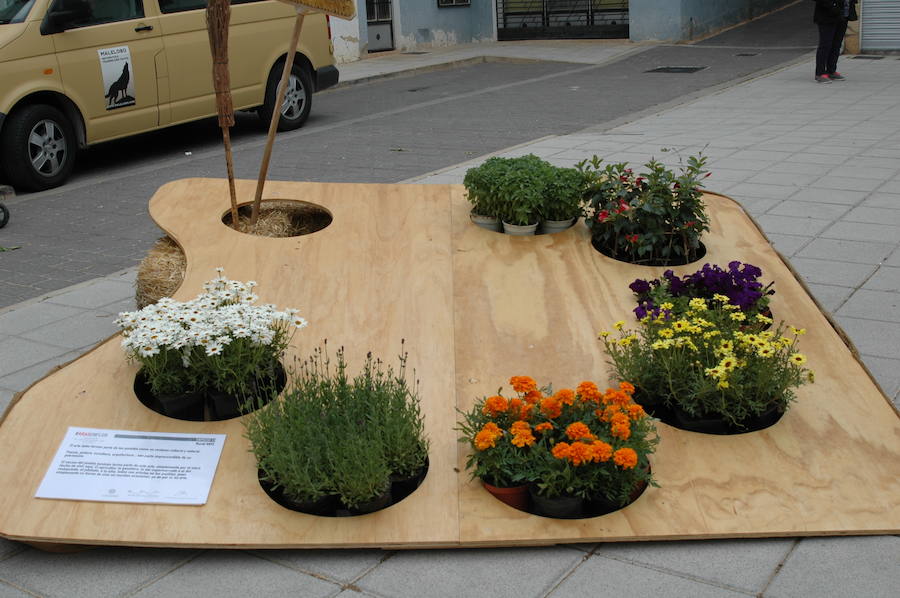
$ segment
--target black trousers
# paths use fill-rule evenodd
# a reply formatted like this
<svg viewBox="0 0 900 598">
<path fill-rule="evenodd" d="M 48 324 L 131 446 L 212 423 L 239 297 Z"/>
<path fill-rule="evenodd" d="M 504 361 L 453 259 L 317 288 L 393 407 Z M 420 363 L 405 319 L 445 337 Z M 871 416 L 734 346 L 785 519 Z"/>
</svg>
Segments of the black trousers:
<svg viewBox="0 0 900 598">
<path fill-rule="evenodd" d="M 842 43 L 846 32 L 848 21 L 841 19 L 836 23 L 818 23 L 819 35 L 819 39 L 816 57 L 815 75 L 830 74 L 836 72 L 838 59 L 841 51 Z"/>
</svg>

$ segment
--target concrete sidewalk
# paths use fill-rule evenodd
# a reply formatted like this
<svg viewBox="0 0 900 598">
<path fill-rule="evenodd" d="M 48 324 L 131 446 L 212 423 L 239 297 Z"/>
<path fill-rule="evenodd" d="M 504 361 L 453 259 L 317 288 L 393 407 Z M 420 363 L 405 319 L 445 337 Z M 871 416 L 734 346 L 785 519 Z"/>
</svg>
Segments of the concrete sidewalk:
<svg viewBox="0 0 900 598">
<path fill-rule="evenodd" d="M 845 59 L 840 62 L 848 81 L 829 85 L 814 84 L 812 60 L 626 122 L 601 124 L 576 134 L 546 138 L 505 151 L 502 155 L 533 153 L 565 167 L 596 153 L 610 161 L 642 163 L 652 155 L 671 164 L 700 150 L 710 157 L 708 187 L 740 201 L 810 285 L 811 290 L 849 334 L 886 393 L 897 403 L 900 396 L 900 61 L 895 56 L 876 60 Z M 0 598 L 30 596 L 230 596 L 257 595 L 418 597 L 423 596 L 562 596 L 580 595 L 893 597 L 900 586 L 900 538 L 893 536 L 839 538 L 794 538 L 563 546 L 543 548 L 418 551 L 219 551 L 103 548 L 75 554 L 50 554 L 0 539 Z M 0 400 L 3 404 L 57 363 L 73 358 L 114 331 L 112 320 L 117 311 L 133 308 L 133 271 L 125 271 L 0 311 Z M 422 55 L 385 56 L 342 67 L 343 76 L 371 77 L 409 68 L 510 53 L 506 44 L 487 44 Z M 586 42 L 515 44 L 515 56 L 569 61 L 605 61 L 635 49 L 633 45 Z M 467 168 L 482 158 L 418 178 L 418 182 L 459 183 Z"/>
</svg>

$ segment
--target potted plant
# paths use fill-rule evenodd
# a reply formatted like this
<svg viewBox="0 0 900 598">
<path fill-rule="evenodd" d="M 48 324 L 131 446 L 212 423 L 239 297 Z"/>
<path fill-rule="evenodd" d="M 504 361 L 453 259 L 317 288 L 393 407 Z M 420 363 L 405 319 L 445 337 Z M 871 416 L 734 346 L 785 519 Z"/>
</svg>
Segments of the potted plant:
<svg viewBox="0 0 900 598">
<path fill-rule="evenodd" d="M 547 176 L 544 188 L 544 202 L 542 208 L 543 220 L 541 224 L 542 231 L 547 235 L 567 229 L 573 225 L 576 219 L 580 215 L 582 199 L 584 195 L 585 177 L 579 170 L 572 168 L 562 168 L 550 166 L 547 170 Z"/>
<path fill-rule="evenodd" d="M 747 315 L 726 296 L 717 294 L 709 301 L 700 297 L 688 299 L 688 310 L 680 315 L 663 312 L 655 317 L 644 317 L 635 331 L 626 329 L 624 321 L 615 323 L 618 339 L 607 330 L 600 333 L 617 376 L 633 382 L 637 388 L 639 402 L 663 421 L 684 429 L 717 434 L 729 434 L 758 430 L 774 424 L 785 413 L 794 397 L 794 389 L 813 380 L 813 373 L 804 367 L 807 358 L 797 350 L 798 338 L 806 331 L 781 324 L 774 331 L 764 329 L 773 321 L 763 314 Z"/>
<path fill-rule="evenodd" d="M 640 319 L 648 315 L 654 318 L 660 314 L 661 306 L 668 304 L 672 306 L 669 310 L 671 314 L 682 315 L 689 310 L 689 302 L 691 298 L 702 298 L 710 301 L 716 294 L 727 296 L 729 304 L 738 306 L 743 313 L 749 317 L 761 314 L 771 318 L 771 313 L 768 307 L 772 295 L 774 295 L 773 282 L 764 285 L 759 279 L 762 275 L 762 270 L 756 266 L 738 261 L 730 261 L 726 270 L 717 265 L 708 263 L 694 273 L 680 277 L 671 270 L 666 270 L 660 278 L 650 280 L 636 279 L 629 286 L 637 298 L 638 305 L 634 310 L 635 315 Z"/>
<path fill-rule="evenodd" d="M 464 179 L 468 198 L 472 205 L 472 218 L 477 224 L 482 221 L 476 215 L 496 217 L 503 223 L 503 232 L 514 235 L 529 235 L 534 234 L 540 221 L 542 208 L 544 203 L 544 191 L 549 173 L 554 166 L 532 154 L 513 158 L 492 157 L 479 166 L 468 170 Z M 486 228 L 494 225 L 484 224 Z"/>
<path fill-rule="evenodd" d="M 497 232 L 501 232 L 499 199 L 495 190 L 497 182 L 504 168 L 500 158 L 490 158 L 479 166 L 468 169 L 464 177 L 463 183 L 466 189 L 466 197 L 471 204 L 470 217 L 473 222 L 480 227 Z"/>
<path fill-rule="evenodd" d="M 469 443 L 472 449 L 466 466 L 483 481 L 526 485 L 533 505 L 532 511 L 547 516 L 565 518 L 597 515 L 624 506 L 649 484 L 654 484 L 649 467 L 648 456 L 653 453 L 658 440 L 653 423 L 641 407 L 631 400 L 632 386 L 626 383 L 602 393 L 593 382 L 582 382 L 575 390 L 563 389 L 554 393 L 551 388 L 539 389 L 532 377 L 516 376 L 510 382 L 518 396 L 507 399 L 500 394 L 478 401 L 470 411 L 465 413 L 458 429 L 462 432 L 461 442 Z"/>
<path fill-rule="evenodd" d="M 138 311 L 120 313 L 116 323 L 122 331 L 122 344 L 128 359 L 142 365 L 135 387 L 146 390 L 138 393 L 142 401 L 169 416 L 204 420 L 204 413 L 212 419 L 223 419 L 239 415 L 243 406 L 251 400 L 268 400 L 279 386 L 280 362 L 295 330 L 306 326 L 307 322 L 292 309 L 278 311 L 271 305 L 256 305 L 255 283 L 225 279 L 222 268 L 217 268 L 219 276 L 204 284 L 204 292 L 186 303 L 165 298 Z"/>
<path fill-rule="evenodd" d="M 589 204 L 586 210 L 586 222 L 591 231 L 593 246 L 599 251 L 615 259 L 643 265 L 679 265 L 698 260 L 705 252 L 700 241 L 701 234 L 708 230 L 708 219 L 702 199 L 701 182 L 708 174 L 704 169 L 706 158 L 701 155 L 689 157 L 687 164 L 678 175 L 656 160 L 647 161 L 645 172 L 637 174 L 625 163 L 609 164 L 601 168 L 602 160 L 596 156 L 578 163 L 577 167 L 587 179 L 586 198 Z"/>
<path fill-rule="evenodd" d="M 336 363 L 332 364 L 325 349 L 320 348 L 295 368 L 282 399 L 255 413 L 244 422 L 259 471 L 260 482 L 272 498 L 293 509 L 319 515 L 362 514 L 383 508 L 401 500 L 422 481 L 427 467 L 428 441 L 424 434 L 424 424 L 418 404 L 417 387 L 409 387 L 405 378 L 406 352 L 400 356 L 401 366 L 397 373 L 369 355 L 361 374 L 350 379 L 342 350 L 337 351 Z M 415 478 L 412 487 L 396 488 L 391 477 Z"/>
</svg>

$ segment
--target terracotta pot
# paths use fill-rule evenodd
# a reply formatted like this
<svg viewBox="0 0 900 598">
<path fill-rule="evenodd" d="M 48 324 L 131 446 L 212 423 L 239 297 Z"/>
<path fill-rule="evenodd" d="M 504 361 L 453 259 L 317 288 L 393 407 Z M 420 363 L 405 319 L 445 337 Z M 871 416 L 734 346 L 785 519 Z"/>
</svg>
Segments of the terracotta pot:
<svg viewBox="0 0 900 598">
<path fill-rule="evenodd" d="M 529 502 L 528 485 L 523 485 L 512 487 L 502 487 L 494 486 L 482 480 L 482 484 L 487 491 L 504 503 L 518 510 L 527 511 L 529 508 Z"/>
</svg>

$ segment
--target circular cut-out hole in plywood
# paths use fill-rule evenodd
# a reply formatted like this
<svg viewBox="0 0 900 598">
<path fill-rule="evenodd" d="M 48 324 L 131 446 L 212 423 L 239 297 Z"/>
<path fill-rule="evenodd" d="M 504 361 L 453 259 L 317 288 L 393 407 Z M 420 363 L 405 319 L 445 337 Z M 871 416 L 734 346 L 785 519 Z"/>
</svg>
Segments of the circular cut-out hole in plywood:
<svg viewBox="0 0 900 598">
<path fill-rule="evenodd" d="M 333 219 L 331 212 L 319 205 L 297 200 L 270 199 L 262 202 L 258 219 L 254 226 L 250 224 L 252 207 L 250 203 L 238 207 L 239 231 L 248 234 L 276 238 L 294 237 L 315 233 L 329 226 Z M 227 226 L 232 227 L 232 215 L 229 208 L 222 216 L 221 220 Z"/>
</svg>

